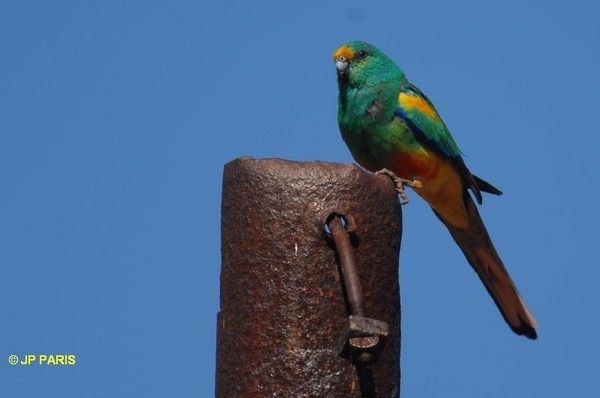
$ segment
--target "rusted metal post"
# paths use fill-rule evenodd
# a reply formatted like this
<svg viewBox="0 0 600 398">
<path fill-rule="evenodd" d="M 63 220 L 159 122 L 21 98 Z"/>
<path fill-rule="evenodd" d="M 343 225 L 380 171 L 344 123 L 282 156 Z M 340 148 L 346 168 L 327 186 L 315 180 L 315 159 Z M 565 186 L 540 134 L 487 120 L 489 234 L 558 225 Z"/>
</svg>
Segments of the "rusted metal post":
<svg viewBox="0 0 600 398">
<path fill-rule="evenodd" d="M 356 166 L 316 162 L 294 162 L 276 159 L 261 160 L 241 158 L 226 164 L 223 184 L 222 223 L 221 310 L 218 315 L 216 397 L 398 397 L 400 382 L 399 354 L 400 342 L 400 311 L 398 277 L 398 260 L 401 232 L 401 212 L 394 185 L 389 177 L 370 175 Z M 344 226 L 330 223 L 334 214 L 352 221 L 351 241 L 356 281 L 345 282 L 339 267 L 341 250 L 325 230 L 327 222 L 331 229 Z M 385 337 L 372 363 L 359 363 L 349 352 L 348 338 L 357 331 L 384 330 L 380 335 Z M 360 309 L 350 302 L 351 297 L 358 297 Z M 348 282 L 358 288 L 353 292 L 346 292 Z"/>
</svg>

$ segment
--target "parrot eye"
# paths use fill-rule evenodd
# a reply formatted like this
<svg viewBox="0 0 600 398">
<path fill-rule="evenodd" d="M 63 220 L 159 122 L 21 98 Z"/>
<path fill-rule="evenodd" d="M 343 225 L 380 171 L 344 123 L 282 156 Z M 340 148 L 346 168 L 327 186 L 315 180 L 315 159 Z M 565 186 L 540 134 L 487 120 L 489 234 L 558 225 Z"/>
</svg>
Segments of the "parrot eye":
<svg viewBox="0 0 600 398">
<path fill-rule="evenodd" d="M 356 58 L 359 60 L 366 58 L 368 56 L 368 52 L 365 50 L 361 50 L 357 53 Z"/>
</svg>

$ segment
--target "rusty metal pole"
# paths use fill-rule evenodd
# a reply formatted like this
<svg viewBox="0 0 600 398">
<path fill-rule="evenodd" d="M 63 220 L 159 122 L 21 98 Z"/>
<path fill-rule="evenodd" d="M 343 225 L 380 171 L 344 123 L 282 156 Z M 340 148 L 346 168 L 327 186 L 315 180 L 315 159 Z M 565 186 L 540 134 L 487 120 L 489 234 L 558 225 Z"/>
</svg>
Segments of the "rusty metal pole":
<svg viewBox="0 0 600 398">
<path fill-rule="evenodd" d="M 400 311 L 398 277 L 398 260 L 401 232 L 401 212 L 394 186 L 389 177 L 370 175 L 356 166 L 316 162 L 295 162 L 276 159 L 261 160 L 241 158 L 226 164 L 224 172 L 222 210 L 221 310 L 218 315 L 217 346 L 216 396 L 220 398 L 247 397 L 398 397 L 400 384 L 399 350 L 400 346 Z M 356 274 L 346 281 L 359 287 L 352 294 L 362 302 L 359 307 L 351 308 L 340 267 L 340 250 L 325 228 L 335 214 L 352 223 L 351 237 L 353 258 L 349 260 Z M 389 327 L 373 363 L 359 363 L 348 351 L 349 328 L 355 330 L 370 318 Z M 366 317 L 351 317 L 358 308 Z"/>
</svg>

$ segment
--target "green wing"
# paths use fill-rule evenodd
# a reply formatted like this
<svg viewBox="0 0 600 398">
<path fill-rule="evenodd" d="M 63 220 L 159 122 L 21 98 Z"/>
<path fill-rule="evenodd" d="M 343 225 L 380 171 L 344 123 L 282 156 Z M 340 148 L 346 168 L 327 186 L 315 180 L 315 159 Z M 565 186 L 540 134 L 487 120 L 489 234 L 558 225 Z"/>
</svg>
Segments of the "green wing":
<svg viewBox="0 0 600 398">
<path fill-rule="evenodd" d="M 406 81 L 401 87 L 398 103 L 398 109 L 396 114 L 405 121 L 417 139 L 425 146 L 435 151 L 450 160 L 455 166 L 459 172 L 467 188 L 471 189 L 477 200 L 481 205 L 482 201 L 480 189 L 474 178 L 466 166 L 462 157 L 458 146 L 452 137 L 447 127 L 439 115 L 431 101 L 415 86 Z"/>
</svg>

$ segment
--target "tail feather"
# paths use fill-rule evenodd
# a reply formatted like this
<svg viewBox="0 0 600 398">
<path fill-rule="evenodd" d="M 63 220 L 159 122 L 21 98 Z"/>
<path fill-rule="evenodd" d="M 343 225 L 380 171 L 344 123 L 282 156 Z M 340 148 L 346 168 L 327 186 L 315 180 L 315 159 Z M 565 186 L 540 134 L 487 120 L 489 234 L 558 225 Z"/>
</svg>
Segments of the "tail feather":
<svg viewBox="0 0 600 398">
<path fill-rule="evenodd" d="M 472 175 L 473 178 L 475 182 L 481 191 L 496 195 L 502 195 L 502 191 L 501 191 L 488 182 L 475 175 Z"/>
<path fill-rule="evenodd" d="M 525 336 L 531 339 L 537 339 L 536 328 L 537 324 L 518 291 L 494 247 L 470 195 L 465 190 L 465 206 L 469 214 L 470 226 L 466 228 L 458 228 L 449 224 L 436 212 L 441 221 L 447 226 L 452 236 L 482 281 L 507 323 L 516 334 Z"/>
</svg>

